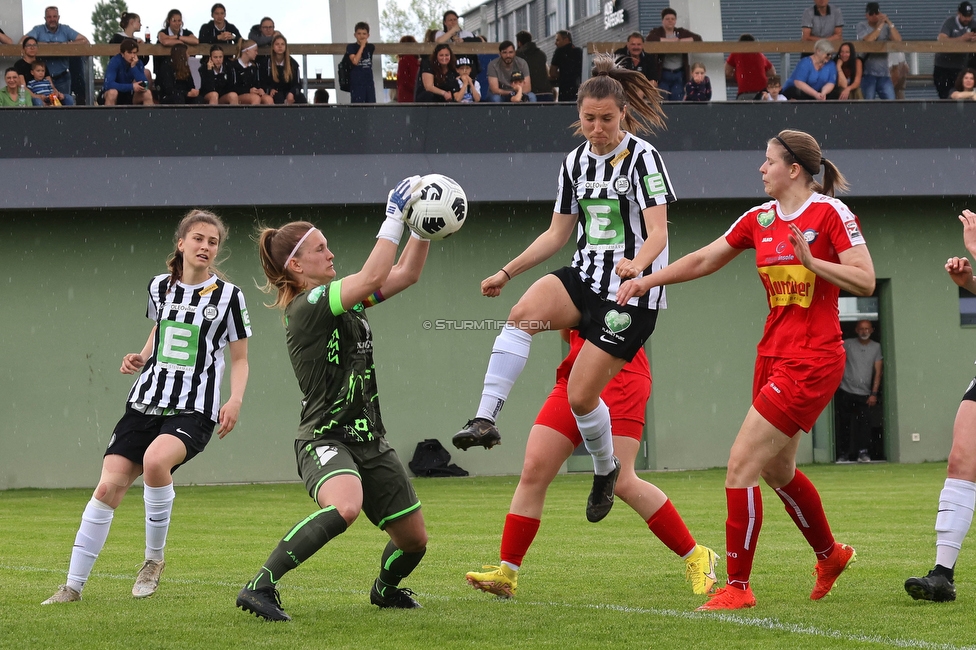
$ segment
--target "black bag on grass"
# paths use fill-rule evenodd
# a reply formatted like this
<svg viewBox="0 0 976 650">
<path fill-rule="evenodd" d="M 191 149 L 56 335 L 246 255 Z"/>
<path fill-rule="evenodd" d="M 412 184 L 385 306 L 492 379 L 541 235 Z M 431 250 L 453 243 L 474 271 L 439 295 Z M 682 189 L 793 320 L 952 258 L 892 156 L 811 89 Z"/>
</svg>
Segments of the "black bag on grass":
<svg viewBox="0 0 976 650">
<path fill-rule="evenodd" d="M 450 464 L 451 456 L 437 439 L 427 439 L 417 443 L 413 458 L 408 464 L 409 469 L 418 477 L 469 476 L 468 472 L 454 464 Z"/>
</svg>

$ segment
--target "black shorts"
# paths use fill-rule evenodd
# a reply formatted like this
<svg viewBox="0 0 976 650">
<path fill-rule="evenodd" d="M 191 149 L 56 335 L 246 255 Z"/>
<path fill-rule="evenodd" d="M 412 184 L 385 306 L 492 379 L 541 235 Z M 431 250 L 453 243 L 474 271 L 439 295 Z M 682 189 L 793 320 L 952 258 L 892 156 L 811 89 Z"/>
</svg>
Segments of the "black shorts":
<svg viewBox="0 0 976 650">
<path fill-rule="evenodd" d="M 658 311 L 629 305 L 620 305 L 603 299 L 584 285 L 577 270 L 570 267 L 564 267 L 552 272 L 562 283 L 572 301 L 581 314 L 581 318 L 577 328 L 583 338 L 614 357 L 631 361 L 654 331 Z"/>
<path fill-rule="evenodd" d="M 186 448 L 186 456 L 181 466 L 203 451 L 211 439 L 216 423 L 203 414 L 195 411 L 177 413 L 169 415 L 147 415 L 132 408 L 131 404 L 127 404 L 125 413 L 116 426 L 104 455 L 119 455 L 141 466 L 145 452 L 153 441 L 162 434 L 171 435 L 181 440 Z"/>
<path fill-rule="evenodd" d="M 390 523 L 420 509 L 420 501 L 406 472 L 395 451 L 383 436 L 364 443 L 345 443 L 329 438 L 313 440 L 295 440 L 295 448 L 298 471 L 312 499 L 317 501 L 317 494 L 322 484 L 329 479 L 341 474 L 353 475 L 361 480 L 363 495 L 363 511 L 372 523 L 382 530 Z"/>
</svg>

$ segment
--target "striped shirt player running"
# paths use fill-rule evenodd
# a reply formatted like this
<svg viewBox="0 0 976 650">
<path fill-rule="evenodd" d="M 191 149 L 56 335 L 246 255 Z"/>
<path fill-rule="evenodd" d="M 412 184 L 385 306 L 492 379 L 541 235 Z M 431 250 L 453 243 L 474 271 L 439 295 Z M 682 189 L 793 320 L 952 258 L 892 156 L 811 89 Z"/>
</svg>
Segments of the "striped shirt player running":
<svg viewBox="0 0 976 650">
<path fill-rule="evenodd" d="M 586 510 L 587 520 L 597 522 L 610 512 L 620 464 L 613 454 L 610 412 L 599 396 L 606 385 L 634 356 L 654 330 L 658 310 L 666 306 L 663 288 L 617 306 L 615 301 L 621 279 L 639 277 L 666 266 L 668 254 L 667 207 L 675 198 L 665 166 L 654 146 L 632 134 L 664 125 L 659 93 L 641 73 L 618 67 L 610 55 L 601 55 L 594 61 L 594 75 L 580 87 L 577 102 L 579 117 L 577 132 L 587 140 L 567 156 L 559 172 L 557 197 L 550 226 L 525 251 L 482 282 L 482 295 L 496 298 L 511 279 L 552 257 L 568 242 L 575 229 L 577 250 L 570 265 L 536 280 L 511 310 L 508 324 L 497 337 L 488 364 L 481 401 L 475 418 L 454 436 L 453 443 L 462 450 L 477 444 L 489 448 L 501 440 L 494 422 L 527 360 L 532 336 L 542 331 L 576 328 L 585 341 L 568 382 L 568 399 L 586 448 L 593 458 L 595 477 Z"/>
<path fill-rule="evenodd" d="M 216 428 L 219 439 L 235 428 L 248 378 L 247 339 L 252 335 L 243 294 L 238 287 L 222 279 L 216 267 L 220 248 L 227 238 L 227 228 L 214 213 L 193 209 L 181 221 L 176 232 L 176 248 L 168 263 L 170 271 L 150 280 L 147 317 L 155 323 L 142 352 L 124 355 L 120 372 L 139 375 L 128 396 L 125 413 L 115 428 L 104 456 L 101 476 L 91 500 L 86 505 L 71 553 L 67 581 L 45 604 L 78 601 L 108 535 L 114 512 L 136 478 L 143 474 L 146 521 L 146 557 L 131 593 L 135 598 L 146 598 L 156 591 L 165 564 L 163 555 L 175 495 L 172 472 L 204 450 Z M 231 351 L 230 399 L 220 406 L 220 385 L 225 367 L 225 347 Z"/>
<path fill-rule="evenodd" d="M 718 271 L 746 249 L 754 249 L 758 273 L 766 292 L 769 312 L 757 353 L 753 384 L 753 401 L 733 444 L 728 463 L 726 486 L 728 517 L 726 523 L 728 582 L 700 610 L 728 610 L 752 607 L 757 603 L 749 583 L 763 512 L 759 482 L 760 476 L 775 491 L 816 555 L 815 582 L 810 598 L 817 601 L 829 593 L 838 577 L 857 558 L 853 548 L 834 540 L 819 494 L 810 480 L 795 466 L 801 431 L 809 431 L 836 391 L 844 374 L 845 357 L 838 317 L 838 300 L 840 288 L 858 296 L 872 295 L 875 285 L 874 267 L 856 216 L 832 194 L 848 187 L 845 178 L 831 162 L 822 157 L 820 146 L 810 134 L 786 129 L 767 142 L 765 161 L 759 169 L 766 193 L 775 200 L 746 211 L 719 239 L 649 276 L 622 284 L 617 301 L 624 302 L 654 287 L 696 279 Z M 823 165 L 823 184 L 814 180 Z"/>
<path fill-rule="evenodd" d="M 333 253 L 324 234 L 309 222 L 293 222 L 278 228 L 264 228 L 259 235 L 259 252 L 267 283 L 264 290 L 277 296 L 272 306 L 283 309 L 287 350 L 303 396 L 301 417 L 295 448 L 298 471 L 317 509 L 289 529 L 253 578 L 239 592 L 236 603 L 243 610 L 270 621 L 291 620 L 282 607 L 277 586 L 283 577 L 344 531 L 364 512 L 371 522 L 390 536 L 381 558 L 379 574 L 370 591 L 370 602 L 382 608 L 420 608 L 411 590 L 398 586 L 418 565 L 426 552 L 427 534 L 419 500 L 395 450 L 387 443 L 380 409 L 372 350 L 374 340 L 364 311 L 416 283 L 427 258 L 429 242 L 412 235 L 396 261 L 397 248 L 404 228 L 403 213 L 419 196 L 419 175 L 403 180 L 389 196 L 386 217 L 369 258 L 358 273 L 337 279 Z"/>
</svg>

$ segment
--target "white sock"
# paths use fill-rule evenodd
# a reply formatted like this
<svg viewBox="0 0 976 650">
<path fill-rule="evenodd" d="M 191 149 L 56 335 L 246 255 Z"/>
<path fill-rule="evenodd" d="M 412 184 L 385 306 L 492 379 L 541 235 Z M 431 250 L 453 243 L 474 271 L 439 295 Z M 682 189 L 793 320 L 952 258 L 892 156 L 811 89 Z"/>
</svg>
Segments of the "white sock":
<svg viewBox="0 0 976 650">
<path fill-rule="evenodd" d="M 114 509 L 92 497 L 84 510 L 80 527 L 77 533 L 71 555 L 66 583 L 69 587 L 80 593 L 89 577 L 95 562 L 106 541 L 114 515 Z"/>
<path fill-rule="evenodd" d="M 964 480 L 947 478 L 940 496 L 939 507 L 935 527 L 937 533 L 936 550 L 936 564 L 949 568 L 954 567 L 964 539 L 970 528 L 976 503 L 976 483 Z"/>
<path fill-rule="evenodd" d="M 520 566 L 506 561 L 501 561 L 501 565 L 506 567 L 513 571 L 518 572 L 520 568 Z"/>
<path fill-rule="evenodd" d="M 496 338 L 485 377 L 482 397 L 476 417 L 494 421 L 506 401 L 515 382 L 524 368 L 528 357 L 532 336 L 508 324 Z"/>
<path fill-rule="evenodd" d="M 156 487 L 144 486 L 144 497 L 146 516 L 146 543 L 145 560 L 164 560 L 163 550 L 165 546 L 175 494 L 172 483 L 166 486 Z"/>
<path fill-rule="evenodd" d="M 597 407 L 589 413 L 584 415 L 574 415 L 586 449 L 593 458 L 594 473 L 600 475 L 610 474 L 615 468 L 612 460 L 613 452 L 610 413 L 605 403 L 600 399 Z"/>
</svg>

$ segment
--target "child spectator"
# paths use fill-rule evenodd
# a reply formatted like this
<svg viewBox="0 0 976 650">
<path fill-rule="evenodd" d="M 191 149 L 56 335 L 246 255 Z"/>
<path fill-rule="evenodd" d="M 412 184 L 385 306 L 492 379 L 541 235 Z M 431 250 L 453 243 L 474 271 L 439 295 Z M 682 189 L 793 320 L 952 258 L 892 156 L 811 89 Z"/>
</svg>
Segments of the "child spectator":
<svg viewBox="0 0 976 650">
<path fill-rule="evenodd" d="M 481 101 L 481 87 L 479 82 L 471 77 L 472 71 L 472 60 L 465 56 L 457 58 L 456 66 L 458 75 L 458 81 L 462 94 L 460 101 L 462 103 L 475 103 Z"/>
<path fill-rule="evenodd" d="M 148 82 L 143 65 L 138 56 L 139 48 L 138 42 L 133 39 L 126 39 L 119 45 L 120 53 L 112 57 L 106 69 L 102 96 L 105 106 L 138 104 L 153 105 L 152 93 L 148 90 Z"/>
<path fill-rule="evenodd" d="M 44 62 L 39 60 L 35 60 L 31 67 L 32 78 L 26 85 L 33 99 L 41 101 L 43 105 L 55 105 L 60 106 L 64 95 L 55 88 L 49 76 L 46 76 L 47 72 L 46 66 Z"/>
<path fill-rule="evenodd" d="M 224 52 L 219 44 L 213 44 L 210 49 L 209 60 L 205 66 L 201 66 L 200 75 L 200 94 L 206 103 L 211 105 L 222 104 L 228 104 L 235 105 L 239 104 L 239 99 L 235 90 L 236 84 L 236 78 L 233 66 L 225 62 Z"/>
<path fill-rule="evenodd" d="M 781 94 L 782 84 L 781 79 L 779 75 L 773 75 L 769 77 L 766 90 L 762 92 L 761 97 L 762 101 L 772 101 L 776 102 L 781 101 L 788 101 L 786 97 Z"/>
<path fill-rule="evenodd" d="M 266 91 L 266 82 L 263 78 L 262 71 L 255 63 L 257 55 L 257 44 L 252 41 L 246 40 L 240 43 L 241 49 L 233 66 L 236 82 L 235 91 L 238 95 L 239 103 L 251 105 L 262 104 L 274 104 L 273 99 Z"/>
<path fill-rule="evenodd" d="M 691 66 L 691 80 L 685 84 L 685 92 L 684 101 L 706 102 L 711 101 L 712 96 L 712 92 L 709 78 L 706 75 L 706 69 L 703 63 L 697 62 Z"/>
<path fill-rule="evenodd" d="M 418 77 L 420 64 L 420 58 L 416 55 L 398 55 L 397 83 L 397 103 L 411 103 L 415 101 L 415 89 Z M 416 38 L 410 35 L 405 35 L 400 40 L 401 43 L 416 43 Z"/>
<path fill-rule="evenodd" d="M 272 52 L 262 70 L 263 75 L 269 94 L 275 104 L 306 104 L 307 101 L 298 84 L 301 78 L 297 61 L 290 55 L 287 40 L 280 32 L 276 32 L 272 41 Z"/>
<path fill-rule="evenodd" d="M 373 53 L 376 47 L 368 42 L 370 31 L 369 25 L 364 22 L 360 22 L 355 25 L 354 31 L 356 42 L 348 45 L 346 52 L 353 66 L 350 79 L 351 87 L 351 103 L 376 103 L 373 73 Z"/>
</svg>

